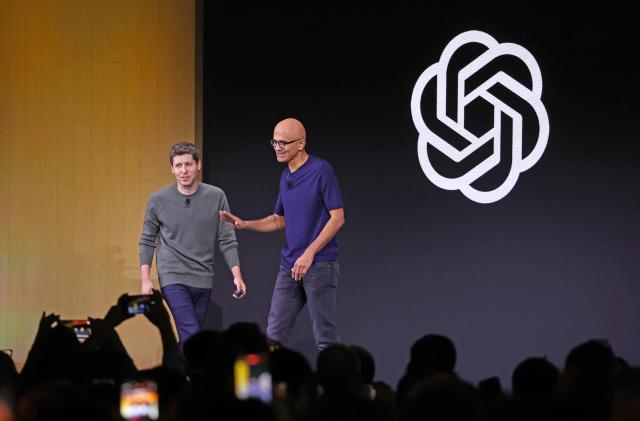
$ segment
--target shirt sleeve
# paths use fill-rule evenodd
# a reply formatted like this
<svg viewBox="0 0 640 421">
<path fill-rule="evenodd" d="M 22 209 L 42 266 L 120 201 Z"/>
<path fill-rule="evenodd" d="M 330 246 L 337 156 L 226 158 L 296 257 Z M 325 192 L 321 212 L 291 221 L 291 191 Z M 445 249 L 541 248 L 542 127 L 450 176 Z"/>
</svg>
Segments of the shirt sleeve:
<svg viewBox="0 0 640 421">
<path fill-rule="evenodd" d="M 227 222 L 220 219 L 218 221 L 218 230 L 217 235 L 218 249 L 223 256 L 228 267 L 230 268 L 240 265 L 238 249 L 238 243 L 236 239 L 235 230 L 233 226 Z M 220 210 L 230 211 L 226 196 L 223 192 L 223 196 L 220 202 Z"/>
<path fill-rule="evenodd" d="M 343 208 L 343 201 L 341 192 L 336 175 L 331 166 L 327 165 L 322 173 L 320 180 L 320 195 L 326 208 L 328 211 Z"/>
<path fill-rule="evenodd" d="M 147 265 L 151 266 L 157 242 L 157 238 L 160 224 L 155 209 L 154 203 L 151 198 L 148 202 L 143 224 L 143 228 L 139 244 L 140 265 Z"/>
<path fill-rule="evenodd" d="M 274 213 L 281 216 L 284 216 L 284 209 L 280 195 L 279 193 L 278 196 L 274 210 Z"/>
</svg>

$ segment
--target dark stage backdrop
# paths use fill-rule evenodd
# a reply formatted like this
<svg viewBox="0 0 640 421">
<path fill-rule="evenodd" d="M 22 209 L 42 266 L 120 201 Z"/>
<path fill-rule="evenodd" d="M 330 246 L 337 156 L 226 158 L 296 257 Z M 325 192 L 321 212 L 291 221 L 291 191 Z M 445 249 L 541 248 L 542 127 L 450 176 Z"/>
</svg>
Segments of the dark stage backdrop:
<svg viewBox="0 0 640 421">
<path fill-rule="evenodd" d="M 296 13 L 263 9 L 229 10 L 207 3 L 205 12 L 204 181 L 224 188 L 233 211 L 247 220 L 272 214 L 282 168 L 268 143 L 275 123 L 285 117 L 298 117 L 308 129 L 308 152 L 330 161 L 337 174 L 343 191 L 347 223 L 339 235 L 341 272 L 338 301 L 338 320 L 343 342 L 369 348 L 377 362 L 377 377 L 395 386 L 407 363 L 411 344 L 425 333 L 440 333 L 451 337 L 458 348 L 458 374 L 474 382 L 497 374 L 508 390 L 513 367 L 529 356 L 546 356 L 560 368 L 571 347 L 592 338 L 607 338 L 619 356 L 640 365 L 640 339 L 638 335 L 640 287 L 640 215 L 637 46 L 636 19 L 629 11 L 585 10 L 559 15 L 551 9 L 468 10 L 463 7 L 442 8 L 301 10 Z M 447 178 L 461 177 L 493 154 L 501 157 L 495 168 L 467 183 L 467 189 L 497 191 L 513 171 L 522 172 L 510 191 L 491 203 L 481 204 L 457 190 L 445 190 L 427 178 L 418 155 L 418 134 L 411 110 L 412 92 L 422 72 L 439 61 L 445 48 L 456 36 L 470 30 L 482 31 L 500 43 L 515 43 L 530 53 L 538 67 L 543 91 L 527 99 L 502 83 L 488 89 L 489 95 L 469 103 L 463 126 L 478 137 L 500 123 L 494 138 L 458 163 L 428 142 L 421 150 L 438 173 Z M 250 293 L 240 303 L 232 299 L 231 277 L 219 257 L 210 326 L 225 327 L 236 321 L 257 321 L 264 329 L 284 235 L 239 232 L 242 268 Z M 531 92 L 538 81 L 521 59 L 503 55 L 490 60 L 469 77 L 466 94 L 502 70 Z M 436 79 L 427 84 L 417 104 L 429 129 L 461 151 L 470 143 L 436 117 Z M 456 73 L 490 47 L 477 44 L 463 48 L 448 62 L 446 116 L 456 116 Z M 316 356 L 306 307 L 296 325 L 290 346 L 306 354 L 314 366 Z M 539 155 L 545 124 L 539 105 L 548 118 L 548 142 Z M 527 170 L 521 160 L 536 150 L 540 157 Z M 507 112 L 494 114 L 496 97 Z M 502 140 L 494 152 L 495 136 Z"/>
</svg>

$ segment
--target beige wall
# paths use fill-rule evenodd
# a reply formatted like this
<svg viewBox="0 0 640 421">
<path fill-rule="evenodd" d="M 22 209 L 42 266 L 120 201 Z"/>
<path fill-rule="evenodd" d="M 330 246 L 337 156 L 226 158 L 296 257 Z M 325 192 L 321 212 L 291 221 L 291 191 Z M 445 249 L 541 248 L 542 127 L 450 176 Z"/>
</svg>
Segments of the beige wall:
<svg viewBox="0 0 640 421">
<path fill-rule="evenodd" d="M 63 318 L 101 317 L 122 292 L 137 293 L 139 286 L 138 243 L 146 200 L 152 192 L 172 181 L 167 156 L 169 146 L 181 139 L 194 140 L 195 120 L 195 41 L 195 2 L 190 0 L 0 0 L 0 348 L 13 348 L 15 361 L 21 364 L 30 346 L 42 311 L 59 313 Z M 139 368 L 159 363 L 161 351 L 157 333 L 144 317 L 136 317 L 117 329 Z"/>
</svg>

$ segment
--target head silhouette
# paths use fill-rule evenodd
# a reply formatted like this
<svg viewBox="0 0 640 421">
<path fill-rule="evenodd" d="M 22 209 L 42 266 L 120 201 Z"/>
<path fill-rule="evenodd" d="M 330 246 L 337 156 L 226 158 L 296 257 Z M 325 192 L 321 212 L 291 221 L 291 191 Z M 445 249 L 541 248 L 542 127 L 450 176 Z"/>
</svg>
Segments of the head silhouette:
<svg viewBox="0 0 640 421">
<path fill-rule="evenodd" d="M 411 348 L 409 365 L 407 371 L 410 372 L 417 371 L 425 373 L 452 372 L 455 368 L 457 356 L 456 350 L 454 344 L 448 337 L 437 334 L 428 334 L 417 340 Z"/>
<path fill-rule="evenodd" d="M 541 397 L 553 395 L 557 389 L 559 374 L 559 370 L 545 358 L 531 357 L 518 364 L 512 375 L 512 390 L 514 397 Z"/>
</svg>

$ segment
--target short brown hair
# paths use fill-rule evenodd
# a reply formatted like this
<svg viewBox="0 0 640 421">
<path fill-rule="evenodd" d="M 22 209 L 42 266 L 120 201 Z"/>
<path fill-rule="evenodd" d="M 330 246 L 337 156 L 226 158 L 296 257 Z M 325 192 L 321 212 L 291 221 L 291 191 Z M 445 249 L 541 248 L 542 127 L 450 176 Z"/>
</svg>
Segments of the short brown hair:
<svg viewBox="0 0 640 421">
<path fill-rule="evenodd" d="M 199 162 L 199 152 L 195 145 L 188 142 L 184 141 L 176 144 L 171 147 L 169 155 L 170 163 L 172 166 L 174 157 L 186 154 L 191 154 L 195 162 Z"/>
</svg>

